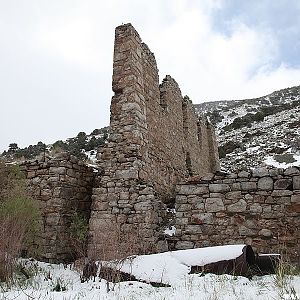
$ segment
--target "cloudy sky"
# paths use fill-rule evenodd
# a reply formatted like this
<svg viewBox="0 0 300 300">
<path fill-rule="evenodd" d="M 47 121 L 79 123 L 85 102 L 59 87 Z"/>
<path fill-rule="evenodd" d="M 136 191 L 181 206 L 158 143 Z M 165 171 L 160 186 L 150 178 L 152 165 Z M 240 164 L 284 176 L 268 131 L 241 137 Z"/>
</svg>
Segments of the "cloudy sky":
<svg viewBox="0 0 300 300">
<path fill-rule="evenodd" d="M 155 54 L 160 72 L 161 79 L 167 74 L 173 76 L 179 84 L 183 94 L 188 94 L 195 104 L 210 100 L 231 99 L 240 99 L 261 96 L 278 89 L 300 84 L 300 0 L 292 0 L 127 0 L 0 0 L 0 150 L 5 150 L 12 141 L 23 147 L 41 141 L 48 143 L 74 136 L 81 131 L 89 133 L 96 128 L 100 128 L 109 124 L 109 107 L 112 94 L 111 85 L 114 27 L 123 23 L 131 22 Z"/>
</svg>

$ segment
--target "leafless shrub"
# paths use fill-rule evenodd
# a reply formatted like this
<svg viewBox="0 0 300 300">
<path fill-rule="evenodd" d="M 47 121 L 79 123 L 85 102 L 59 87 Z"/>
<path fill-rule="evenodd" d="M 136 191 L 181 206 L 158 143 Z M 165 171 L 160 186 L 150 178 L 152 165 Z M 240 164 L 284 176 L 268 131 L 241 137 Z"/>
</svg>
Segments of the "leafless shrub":
<svg viewBox="0 0 300 300">
<path fill-rule="evenodd" d="M 94 233 L 93 239 L 94 241 L 93 252 L 89 256 L 95 260 L 100 260 L 104 261 L 109 260 L 121 260 L 130 256 L 143 254 L 151 252 L 150 248 L 148 243 L 142 241 L 140 238 L 138 227 L 132 224 L 121 224 L 114 222 L 106 221 L 108 222 L 102 223 L 101 231 Z"/>
<path fill-rule="evenodd" d="M 15 266 L 16 259 L 23 248 L 29 248 L 33 241 L 33 239 L 37 232 L 38 224 L 38 207 L 34 200 L 29 197 L 26 193 L 25 184 L 23 179 L 23 175 L 20 171 L 17 166 L 7 166 L 0 162 L 0 281 L 8 281 L 12 276 Z"/>
<path fill-rule="evenodd" d="M 81 281 L 82 283 L 89 280 L 91 278 L 93 278 L 94 283 L 97 275 L 98 268 L 97 264 L 93 261 L 88 261 L 83 268 L 81 279 Z"/>
</svg>

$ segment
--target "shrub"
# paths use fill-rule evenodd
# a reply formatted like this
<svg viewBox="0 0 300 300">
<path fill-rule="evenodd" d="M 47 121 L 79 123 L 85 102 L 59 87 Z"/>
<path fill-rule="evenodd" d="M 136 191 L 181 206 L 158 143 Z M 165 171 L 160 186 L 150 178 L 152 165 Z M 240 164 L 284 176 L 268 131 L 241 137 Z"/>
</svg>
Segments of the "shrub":
<svg viewBox="0 0 300 300">
<path fill-rule="evenodd" d="M 36 202 L 26 194 L 25 183 L 23 175 L 17 166 L 8 166 L 0 162 L 0 281 L 6 281 L 10 279 L 15 269 L 15 260 L 20 254 L 21 250 L 26 249 L 30 249 L 33 245 L 34 239 L 38 232 L 39 211 Z"/>
<path fill-rule="evenodd" d="M 274 158 L 277 162 L 282 163 L 292 163 L 296 161 L 294 157 L 293 158 L 293 154 L 288 153 L 284 153 L 286 154 L 275 155 Z"/>
<path fill-rule="evenodd" d="M 71 218 L 70 231 L 70 242 L 74 251 L 75 257 L 78 258 L 84 257 L 86 253 L 86 246 L 88 234 L 89 227 L 88 225 L 88 221 L 87 217 L 75 211 Z"/>
</svg>

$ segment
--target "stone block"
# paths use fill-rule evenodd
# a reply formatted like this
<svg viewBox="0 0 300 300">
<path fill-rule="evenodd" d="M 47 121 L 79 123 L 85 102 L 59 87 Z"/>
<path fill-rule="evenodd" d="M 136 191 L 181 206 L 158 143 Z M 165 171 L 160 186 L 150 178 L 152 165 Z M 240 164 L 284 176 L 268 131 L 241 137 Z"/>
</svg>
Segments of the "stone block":
<svg viewBox="0 0 300 300">
<path fill-rule="evenodd" d="M 250 173 L 246 171 L 242 171 L 240 172 L 236 175 L 240 178 L 249 178 L 250 177 Z"/>
<path fill-rule="evenodd" d="M 244 199 L 248 201 L 252 201 L 254 198 L 254 196 L 250 194 L 246 193 L 248 194 L 245 194 Z"/>
<path fill-rule="evenodd" d="M 62 175 L 66 174 L 66 168 L 64 167 L 50 167 L 49 172 L 51 174 L 58 175 L 56 174 Z"/>
<path fill-rule="evenodd" d="M 293 176 L 293 189 L 296 190 L 300 190 L 300 176 Z"/>
<path fill-rule="evenodd" d="M 259 203 L 255 203 L 251 205 L 250 205 L 249 209 L 251 213 L 257 214 L 262 212 L 262 208 L 260 204 Z"/>
<path fill-rule="evenodd" d="M 245 212 L 247 207 L 247 202 L 244 200 L 242 199 L 237 202 L 233 204 L 227 206 L 227 211 L 230 212 Z"/>
<path fill-rule="evenodd" d="M 230 191 L 230 186 L 227 184 L 209 184 L 209 191 L 215 193 L 226 192 Z"/>
<path fill-rule="evenodd" d="M 207 212 L 219 212 L 224 210 L 225 208 L 223 202 L 221 198 L 207 198 L 205 202 L 205 208 Z"/>
<path fill-rule="evenodd" d="M 244 191 L 253 191 L 257 190 L 257 183 L 255 182 L 241 182 L 241 190 Z"/>
<path fill-rule="evenodd" d="M 152 203 L 146 202 L 139 202 L 141 203 L 137 203 L 134 205 L 134 209 L 137 211 L 151 211 L 153 208 L 151 204 Z"/>
<path fill-rule="evenodd" d="M 120 179 L 138 179 L 138 170 L 133 169 L 130 169 L 126 170 L 117 170 L 116 173 L 116 177 Z"/>
<path fill-rule="evenodd" d="M 276 203 L 276 198 L 271 197 L 273 196 L 268 196 L 265 201 L 265 203 L 270 204 Z"/>
<path fill-rule="evenodd" d="M 201 226 L 202 225 L 188 225 L 186 226 L 185 227 L 185 234 L 200 234 L 202 233 Z"/>
<path fill-rule="evenodd" d="M 257 185 L 258 186 L 258 190 L 272 190 L 273 188 L 273 179 L 270 177 L 262 177 L 260 178 L 259 179 Z"/>
<path fill-rule="evenodd" d="M 277 168 L 273 168 L 269 169 L 269 175 L 272 177 L 278 176 L 279 174 L 279 172 Z"/>
<path fill-rule="evenodd" d="M 276 190 L 283 189 L 287 189 L 292 186 L 292 179 L 284 178 L 283 179 L 279 179 L 275 181 L 274 185 L 274 189 Z"/>
<path fill-rule="evenodd" d="M 284 171 L 284 175 L 289 176 L 294 175 L 298 175 L 300 174 L 300 170 L 296 167 L 289 167 Z"/>
<path fill-rule="evenodd" d="M 300 214 L 300 203 L 293 203 L 290 205 L 286 206 L 287 211 L 291 213 Z"/>
<path fill-rule="evenodd" d="M 265 229 L 262 229 L 259 231 L 259 235 L 266 238 L 271 238 L 272 236 L 273 235 L 271 230 L 267 229 L 263 228 Z"/>
<path fill-rule="evenodd" d="M 178 194 L 183 195 L 200 195 L 208 193 L 208 186 L 206 185 L 200 185 L 202 186 L 196 185 L 181 185 L 179 190 Z"/>
<path fill-rule="evenodd" d="M 291 201 L 292 203 L 296 203 L 300 204 L 300 194 L 296 194 L 291 196 Z"/>
<path fill-rule="evenodd" d="M 177 195 L 175 201 L 175 202 L 179 204 L 183 203 L 187 203 L 188 201 L 187 197 L 182 195 Z"/>
<path fill-rule="evenodd" d="M 180 204 L 176 206 L 176 211 L 190 211 L 191 209 L 191 205 L 189 204 Z"/>
<path fill-rule="evenodd" d="M 186 217 L 182 218 L 177 218 L 176 221 L 176 225 L 187 225 L 189 223 L 189 219 Z"/>
<path fill-rule="evenodd" d="M 192 217 L 192 223 L 195 224 L 213 224 L 213 214 L 211 213 L 200 213 L 196 214 L 193 214 Z"/>
<path fill-rule="evenodd" d="M 269 173 L 268 168 L 264 167 L 260 168 L 254 169 L 252 175 L 253 173 L 253 177 L 262 177 L 269 176 Z"/>
<path fill-rule="evenodd" d="M 256 234 L 256 232 L 251 229 L 250 229 L 243 225 L 242 225 L 238 227 L 239 235 L 244 236 L 255 236 Z"/>
<path fill-rule="evenodd" d="M 194 242 L 188 241 L 178 241 L 175 246 L 175 247 L 177 250 L 181 250 L 192 249 L 194 246 Z"/>
<path fill-rule="evenodd" d="M 232 191 L 237 191 L 241 190 L 241 183 L 237 182 L 239 183 L 233 183 L 232 186 Z"/>
<path fill-rule="evenodd" d="M 28 172 L 27 173 L 27 178 L 30 179 L 36 176 L 34 175 L 36 174 L 35 171 L 30 171 Z"/>
<path fill-rule="evenodd" d="M 241 191 L 231 191 L 233 192 L 229 192 L 225 194 L 225 197 L 226 199 L 237 200 L 241 198 L 242 198 L 242 194 Z"/>
<path fill-rule="evenodd" d="M 271 195 L 271 196 L 276 197 L 278 197 L 289 196 L 293 194 L 293 192 L 289 190 L 273 190 L 272 194 Z"/>
</svg>

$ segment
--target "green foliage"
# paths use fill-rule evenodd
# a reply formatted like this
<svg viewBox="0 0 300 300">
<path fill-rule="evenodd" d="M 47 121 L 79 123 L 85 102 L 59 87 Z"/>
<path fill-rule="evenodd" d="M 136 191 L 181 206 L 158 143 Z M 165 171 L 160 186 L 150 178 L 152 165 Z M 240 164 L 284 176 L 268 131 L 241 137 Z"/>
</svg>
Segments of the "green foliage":
<svg viewBox="0 0 300 300">
<path fill-rule="evenodd" d="M 71 219 L 71 227 L 70 225 L 71 236 L 80 242 L 84 242 L 86 239 L 88 231 L 88 220 L 84 215 L 80 214 L 77 212 L 75 212 Z"/>
<path fill-rule="evenodd" d="M 221 158 L 224 158 L 227 154 L 231 153 L 237 148 L 242 148 L 242 145 L 239 143 L 233 141 L 229 141 L 227 142 L 221 146 L 220 145 L 218 149 L 219 153 L 219 157 Z"/>
<path fill-rule="evenodd" d="M 87 160 L 88 158 L 84 152 L 93 150 L 104 144 L 108 137 L 107 127 L 100 129 L 95 129 L 92 133 L 90 138 L 85 132 L 79 132 L 75 138 L 71 138 L 66 141 L 59 140 L 52 144 L 52 146 L 50 150 L 53 154 L 63 152 L 67 152 L 73 155 L 82 160 Z M 1 156 L 5 158 L 10 160 L 21 159 L 33 159 L 39 155 L 43 154 L 48 152 L 46 145 L 39 141 L 36 145 L 31 145 L 27 147 L 23 148 L 19 148 L 16 143 L 11 143 L 8 150 L 3 152 Z"/>
<path fill-rule="evenodd" d="M 222 116 L 218 110 L 213 110 L 215 111 L 210 112 L 207 114 L 211 123 L 214 125 L 215 125 L 220 122 L 221 122 L 224 117 Z"/>
<path fill-rule="evenodd" d="M 262 106 L 259 110 L 259 111 L 254 114 L 252 113 L 247 113 L 245 116 L 241 117 L 235 118 L 233 122 L 223 128 L 224 131 L 228 131 L 234 129 L 238 129 L 246 126 L 250 127 L 253 122 L 259 122 L 263 121 L 265 117 L 286 110 L 288 110 L 300 105 L 300 101 L 294 101 L 290 103 L 288 103 L 278 104 L 278 98 L 274 96 L 271 100 L 271 102 L 275 105 L 269 106 Z"/>
<path fill-rule="evenodd" d="M 88 219 L 86 216 L 75 211 L 72 216 L 71 218 L 70 231 L 70 241 L 71 243 L 75 253 L 74 253 L 77 258 L 80 257 L 84 257 L 85 255 L 87 238 L 88 236 L 89 225 L 88 224 Z"/>
<path fill-rule="evenodd" d="M 286 153 L 284 154 L 275 155 L 274 158 L 277 162 L 282 163 L 292 163 L 296 161 L 293 155 L 294 154 Z"/>
</svg>

